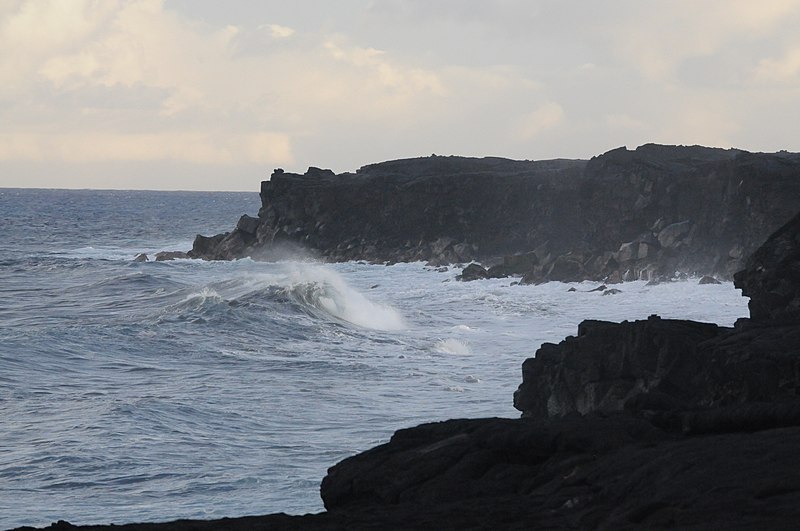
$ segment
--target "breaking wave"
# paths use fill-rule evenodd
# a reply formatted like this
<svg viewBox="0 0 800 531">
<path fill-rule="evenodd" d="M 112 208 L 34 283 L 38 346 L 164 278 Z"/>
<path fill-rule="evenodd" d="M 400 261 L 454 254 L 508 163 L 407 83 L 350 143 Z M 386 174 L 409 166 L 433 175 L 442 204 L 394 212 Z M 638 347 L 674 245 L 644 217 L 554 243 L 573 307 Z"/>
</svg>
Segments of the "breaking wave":
<svg viewBox="0 0 800 531">
<path fill-rule="evenodd" d="M 211 312 L 237 308 L 255 311 L 286 311 L 286 306 L 316 318 L 347 324 L 366 329 L 386 331 L 398 331 L 406 329 L 406 324 L 400 312 L 388 305 L 372 301 L 346 283 L 340 275 L 319 265 L 294 263 L 282 265 L 282 270 L 267 274 L 253 274 L 231 279 L 193 290 L 185 295 L 182 300 L 166 309 L 169 314 L 199 313 L 205 315 Z"/>
</svg>

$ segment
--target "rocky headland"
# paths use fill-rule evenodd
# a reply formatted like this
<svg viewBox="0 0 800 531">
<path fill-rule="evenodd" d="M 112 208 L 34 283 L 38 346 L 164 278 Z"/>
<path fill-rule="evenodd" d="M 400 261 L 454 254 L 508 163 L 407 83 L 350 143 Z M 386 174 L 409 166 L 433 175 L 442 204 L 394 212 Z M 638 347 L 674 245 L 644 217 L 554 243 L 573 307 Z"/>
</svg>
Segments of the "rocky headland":
<svg viewBox="0 0 800 531">
<path fill-rule="evenodd" d="M 79 528 L 60 521 L 49 529 L 180 530 L 269 529 L 795 529 L 800 518 L 800 384 L 800 213 L 776 232 L 746 260 L 745 268 L 735 275 L 735 283 L 750 300 L 750 319 L 740 319 L 733 328 L 653 316 L 645 320 L 619 323 L 583 321 L 576 335 L 556 344 L 545 344 L 523 364 L 523 379 L 513 403 L 523 414 L 519 419 L 462 419 L 428 424 L 398 431 L 387 443 L 347 459 L 330 468 L 320 487 L 327 512 L 302 516 L 272 515 L 231 519 Z"/>
<path fill-rule="evenodd" d="M 261 186 L 262 206 L 257 217 L 243 215 L 233 231 L 211 237 L 197 236 L 189 256 L 218 261 L 246 257 L 269 260 L 306 254 L 329 261 L 367 260 L 373 262 L 425 261 L 435 265 L 483 262 L 463 279 L 520 276 L 524 282 L 595 280 L 609 283 L 637 279 L 659 280 L 681 274 L 710 275 L 727 279 L 743 267 L 745 258 L 794 214 L 800 201 L 800 155 L 784 152 L 770 154 L 712 148 L 646 144 L 632 151 L 622 147 L 587 160 L 517 161 L 499 158 L 431 157 L 392 161 L 365 166 L 354 173 L 339 173 L 312 167 L 303 175 L 276 170 Z"/>
</svg>

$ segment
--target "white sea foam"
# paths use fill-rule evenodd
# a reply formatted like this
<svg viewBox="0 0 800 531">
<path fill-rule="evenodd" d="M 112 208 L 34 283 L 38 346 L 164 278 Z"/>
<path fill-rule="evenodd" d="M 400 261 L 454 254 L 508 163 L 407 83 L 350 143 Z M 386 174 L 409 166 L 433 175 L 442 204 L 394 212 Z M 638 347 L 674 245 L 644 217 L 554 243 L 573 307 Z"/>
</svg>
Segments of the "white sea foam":
<svg viewBox="0 0 800 531">
<path fill-rule="evenodd" d="M 437 341 L 434 348 L 437 352 L 448 354 L 461 355 L 469 355 L 471 352 L 469 345 L 465 342 L 461 340 L 453 338 L 446 339 Z"/>
<path fill-rule="evenodd" d="M 203 302 L 209 299 L 218 300 L 223 300 L 222 296 L 214 289 L 210 287 L 203 287 L 199 292 L 195 292 L 190 294 L 186 296 L 182 302 L 186 303 L 194 301 L 199 301 Z"/>
<path fill-rule="evenodd" d="M 407 328 L 403 315 L 391 306 L 371 301 L 358 291 L 350 286 L 337 272 L 320 265 L 296 263 L 292 265 L 289 274 L 289 289 L 295 293 L 301 293 L 306 302 L 335 318 L 364 328 L 387 331 L 399 331 Z"/>
<path fill-rule="evenodd" d="M 184 240 L 166 243 L 157 248 L 153 247 L 149 243 L 145 243 L 137 247 L 115 247 L 99 244 L 95 246 L 91 245 L 77 248 L 70 248 L 58 250 L 53 253 L 54 255 L 69 258 L 123 261 L 132 261 L 138 254 L 143 253 L 147 255 L 150 261 L 154 261 L 157 253 L 163 251 L 171 251 L 192 249 L 192 241 Z"/>
</svg>

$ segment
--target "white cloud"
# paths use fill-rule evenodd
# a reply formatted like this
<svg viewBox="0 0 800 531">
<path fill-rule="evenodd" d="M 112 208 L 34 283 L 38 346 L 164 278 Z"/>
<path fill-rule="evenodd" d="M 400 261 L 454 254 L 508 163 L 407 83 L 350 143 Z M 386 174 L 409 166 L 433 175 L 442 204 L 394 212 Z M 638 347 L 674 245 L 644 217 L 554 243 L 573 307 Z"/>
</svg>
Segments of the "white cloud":
<svg viewBox="0 0 800 531">
<path fill-rule="evenodd" d="M 223 7 L 185 3 L 181 13 L 160 0 L 0 0 L 0 67 L 0 173 L 12 175 L 16 163 L 42 161 L 59 170 L 71 164 L 72 176 L 94 164 L 98 170 L 159 161 L 210 172 L 219 165 L 226 174 L 253 172 L 253 165 L 303 167 L 318 164 L 342 171 L 382 159 L 437 153 L 538 158 L 593 155 L 613 146 L 654 141 L 766 147 L 765 130 L 775 148 L 800 149 L 797 116 L 786 109 L 800 108 L 796 87 L 800 81 L 799 2 L 795 0 L 652 0 L 623 0 L 607 4 L 513 0 L 498 2 L 376 2 L 370 8 L 356 1 L 312 9 L 306 4 L 289 8 L 274 0 L 256 4 L 234 0 Z M 259 26 L 251 21 L 280 21 Z"/>
<path fill-rule="evenodd" d="M 662 81 L 671 79 L 682 62 L 689 58 L 728 53 L 730 49 L 760 39 L 772 37 L 777 28 L 788 23 L 800 13 L 800 4 L 795 0 L 766 0 L 755 3 L 750 0 L 708 0 L 701 2 L 693 0 L 674 0 L 667 2 L 638 2 L 626 6 L 618 21 L 613 22 L 608 33 L 609 39 L 613 42 L 618 53 L 634 61 L 642 74 L 649 80 Z"/>
<path fill-rule="evenodd" d="M 343 46 L 332 40 L 325 42 L 324 47 L 334 59 L 348 64 L 366 73 L 365 82 L 376 82 L 388 88 L 402 91 L 407 93 L 426 92 L 437 95 L 444 95 L 446 91 L 438 75 L 430 70 L 403 66 L 392 62 L 383 51 L 372 48 L 366 48 L 355 46 Z"/>
<path fill-rule="evenodd" d="M 282 26 L 277 24 L 265 24 L 258 26 L 258 29 L 263 30 L 267 30 L 273 38 L 278 39 L 285 39 L 290 37 L 296 33 L 294 29 L 286 26 Z"/>
<path fill-rule="evenodd" d="M 563 122 L 565 115 L 564 111 L 559 103 L 553 102 L 548 102 L 531 112 L 524 114 L 519 121 L 518 132 L 521 139 L 528 140 L 538 136 L 544 132 L 553 128 Z"/>
<path fill-rule="evenodd" d="M 755 71 L 755 81 L 762 83 L 797 83 L 800 79 L 800 47 L 786 50 L 782 57 L 778 58 L 765 58 L 760 61 Z"/>
</svg>

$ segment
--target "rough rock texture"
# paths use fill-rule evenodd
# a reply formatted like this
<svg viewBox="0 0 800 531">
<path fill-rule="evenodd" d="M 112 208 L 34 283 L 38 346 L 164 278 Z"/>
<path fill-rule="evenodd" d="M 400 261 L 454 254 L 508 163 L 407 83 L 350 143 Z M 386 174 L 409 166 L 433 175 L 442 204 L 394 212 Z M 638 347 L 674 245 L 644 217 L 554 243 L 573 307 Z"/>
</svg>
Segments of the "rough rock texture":
<svg viewBox="0 0 800 531">
<path fill-rule="evenodd" d="M 185 259 L 189 258 L 188 253 L 181 251 L 161 251 L 155 254 L 155 261 L 169 261 L 177 259 Z"/>
<path fill-rule="evenodd" d="M 742 267 L 744 258 L 792 215 L 800 201 L 800 155 L 786 153 L 764 154 L 699 147 L 647 145 L 633 151 L 619 148 L 589 160 L 515 161 L 497 158 L 433 157 L 393 161 L 365 166 L 354 174 L 311 168 L 302 176 L 277 170 L 261 187 L 262 206 L 258 219 L 244 215 L 233 232 L 211 238 L 198 236 L 191 253 L 195 258 L 228 259 L 249 256 L 264 259 L 282 258 L 288 245 L 294 255 L 300 247 L 313 255 L 336 261 L 361 259 L 382 262 L 426 260 L 434 264 L 468 262 L 474 259 L 495 263 L 501 260 L 505 269 L 496 269 L 490 276 L 521 275 L 525 282 L 651 278 L 674 275 L 675 271 L 728 277 Z"/>
<path fill-rule="evenodd" d="M 389 442 L 345 460 L 331 468 L 320 486 L 327 513 L 299 516 L 274 515 L 204 522 L 181 521 L 170 523 L 88 528 L 133 530 L 296 529 L 796 529 L 800 516 L 800 324 L 797 313 L 800 278 L 796 275 L 800 255 L 800 215 L 775 233 L 748 261 L 748 269 L 736 275 L 736 283 L 752 297 L 752 319 L 740 319 L 734 328 L 651 316 L 648 320 L 618 323 L 583 321 L 576 336 L 555 344 L 544 344 L 523 366 L 523 383 L 513 397 L 524 418 L 453 420 L 397 431 Z M 50 529 L 76 529 L 63 521 Z"/>
<path fill-rule="evenodd" d="M 615 323 L 587 320 L 580 324 L 577 337 L 570 337 L 558 344 L 543 344 L 534 357 L 523 362 L 523 382 L 515 393 L 514 404 L 526 417 L 539 418 L 562 416 L 575 412 L 583 414 L 594 412 L 609 413 L 630 410 L 665 412 L 760 402 L 791 401 L 800 399 L 800 327 L 767 325 L 741 320 L 735 329 L 691 321 L 665 320 L 653 316 L 645 321 Z"/>
<path fill-rule="evenodd" d="M 598 321 L 584 321 L 578 326 L 578 337 L 569 337 L 557 345 L 548 343 L 543 344 L 533 357 L 523 362 L 523 381 L 514 396 L 514 405 L 526 416 L 540 418 L 565 415 L 572 412 L 584 413 L 622 411 L 631 398 L 642 393 L 662 393 L 669 399 L 670 405 L 685 404 L 693 394 L 692 379 L 697 368 L 697 345 L 720 335 L 722 329 L 716 325 L 674 320 L 663 320 L 655 316 L 645 321 L 614 323 Z"/>
<path fill-rule="evenodd" d="M 751 319 L 741 319 L 733 329 L 688 321 L 662 320 L 654 316 L 645 321 L 615 323 L 585 321 L 579 325 L 577 337 L 569 337 L 557 345 L 544 343 L 534 357 L 523 362 L 523 382 L 515 393 L 515 406 L 526 416 L 540 418 L 577 413 L 622 411 L 626 408 L 692 409 L 758 402 L 800 400 L 800 219 L 798 215 L 772 235 L 747 261 L 748 268 L 735 275 L 735 284 L 750 298 Z"/>
<path fill-rule="evenodd" d="M 760 321 L 799 323 L 800 319 L 800 213 L 794 218 L 782 227 L 748 259 L 746 269 L 734 275 L 736 286 L 742 290 L 743 295 L 750 297 L 749 307 L 752 319 Z"/>
</svg>

